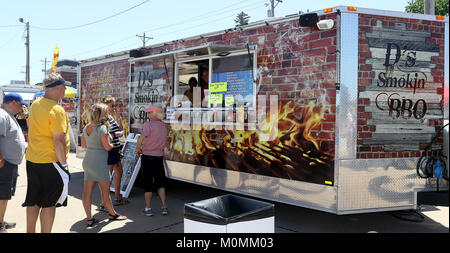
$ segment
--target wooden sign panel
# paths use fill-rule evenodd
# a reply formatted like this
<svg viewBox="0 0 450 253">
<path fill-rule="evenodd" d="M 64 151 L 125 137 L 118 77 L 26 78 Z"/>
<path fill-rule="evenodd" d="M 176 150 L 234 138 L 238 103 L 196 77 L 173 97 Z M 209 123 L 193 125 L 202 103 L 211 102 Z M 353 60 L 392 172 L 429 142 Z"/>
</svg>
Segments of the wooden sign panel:
<svg viewBox="0 0 450 253">
<path fill-rule="evenodd" d="M 411 157 L 418 156 L 420 150 L 430 143 L 436 132 L 437 125 L 442 124 L 443 110 L 441 105 L 443 97 L 443 82 L 440 81 L 443 76 L 443 71 L 440 62 L 444 44 L 436 38 L 442 35 L 434 32 L 440 30 L 440 23 L 405 19 L 401 20 L 363 17 L 360 28 L 359 95 L 358 120 L 358 146 L 359 158 L 383 158 L 380 156 L 376 157 L 368 153 L 384 153 L 383 157 Z M 440 149 L 442 145 L 438 144 L 434 149 Z"/>
</svg>

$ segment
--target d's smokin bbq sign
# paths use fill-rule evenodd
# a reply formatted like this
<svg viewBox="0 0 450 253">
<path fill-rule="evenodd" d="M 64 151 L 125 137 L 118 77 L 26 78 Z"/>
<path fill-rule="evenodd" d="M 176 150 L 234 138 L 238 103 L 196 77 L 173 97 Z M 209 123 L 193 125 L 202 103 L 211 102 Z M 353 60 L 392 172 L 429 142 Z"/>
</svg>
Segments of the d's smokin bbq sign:
<svg viewBox="0 0 450 253">
<path fill-rule="evenodd" d="M 378 73 L 377 87 L 385 88 L 386 92 L 381 92 L 376 96 L 375 103 L 378 109 L 389 112 L 389 116 L 396 118 L 402 117 L 409 120 L 413 115 L 415 119 L 421 119 L 425 116 L 427 109 L 427 105 L 425 100 L 420 98 L 415 101 L 409 98 L 401 97 L 399 93 L 395 92 L 391 93 L 387 91 L 394 89 L 403 89 L 403 91 L 410 92 L 414 95 L 418 89 L 425 89 L 427 78 L 427 74 L 420 69 L 416 69 L 415 66 L 417 58 L 417 51 L 409 50 L 405 44 L 402 50 L 397 43 L 387 43 L 384 66 L 385 70 Z M 391 55 L 396 56 L 392 62 Z M 383 102 L 387 105 L 385 107 L 380 104 Z M 403 63 L 399 63 L 401 58 Z M 398 76 L 394 76 L 395 71 Z"/>
<path fill-rule="evenodd" d="M 428 143 L 436 132 L 435 125 L 444 116 L 441 104 L 443 84 L 440 80 L 443 75 L 440 52 L 444 46 L 440 39 L 436 40 L 438 25 L 419 25 L 413 22 L 390 20 L 380 18 L 360 30 L 359 41 L 359 82 L 358 127 L 359 151 L 364 152 L 377 150 L 383 152 L 418 151 L 421 144 Z M 411 29 L 415 26 L 419 29 Z"/>
<path fill-rule="evenodd" d="M 166 83 L 166 72 L 165 68 L 160 68 L 157 64 L 151 63 L 145 63 L 141 65 L 137 64 L 135 65 L 133 78 L 131 83 L 130 98 L 130 120 L 132 131 L 140 131 L 140 129 L 147 119 L 147 114 L 143 111 L 151 104 L 164 104 L 164 101 L 166 93 L 164 86 Z"/>
</svg>

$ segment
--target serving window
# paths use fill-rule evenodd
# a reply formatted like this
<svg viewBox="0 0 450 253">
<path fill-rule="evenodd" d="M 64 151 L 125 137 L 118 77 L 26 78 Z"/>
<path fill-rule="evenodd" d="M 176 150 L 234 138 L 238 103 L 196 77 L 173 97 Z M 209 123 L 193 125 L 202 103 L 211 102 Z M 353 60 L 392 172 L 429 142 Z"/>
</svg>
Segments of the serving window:
<svg viewBox="0 0 450 253">
<path fill-rule="evenodd" d="M 203 92 L 205 89 L 201 90 L 202 86 L 207 87 L 207 81 L 209 77 L 209 72 L 206 76 L 206 85 L 202 79 L 202 73 L 209 70 L 209 59 L 201 59 L 192 61 L 180 62 L 176 63 L 176 86 L 174 90 L 174 95 L 176 102 L 175 106 L 179 108 L 189 108 L 195 105 L 195 107 L 201 107 L 201 101 L 204 96 Z"/>
<path fill-rule="evenodd" d="M 254 58 L 254 52 L 247 50 L 237 50 L 230 52 L 223 51 L 213 55 L 187 58 L 177 61 L 175 65 L 175 85 L 174 90 L 175 106 L 179 108 L 218 108 L 239 107 L 254 108 L 256 99 L 254 69 L 256 69 L 256 62 Z"/>
</svg>

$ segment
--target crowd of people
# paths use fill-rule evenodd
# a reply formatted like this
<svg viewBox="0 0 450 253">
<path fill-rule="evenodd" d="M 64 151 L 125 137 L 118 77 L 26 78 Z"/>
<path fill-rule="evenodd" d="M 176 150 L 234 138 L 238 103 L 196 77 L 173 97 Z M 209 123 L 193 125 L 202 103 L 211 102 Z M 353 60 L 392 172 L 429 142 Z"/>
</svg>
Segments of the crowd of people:
<svg viewBox="0 0 450 253">
<path fill-rule="evenodd" d="M 26 210 L 27 233 L 35 233 L 37 220 L 40 219 L 41 233 L 51 233 L 57 207 L 67 206 L 70 176 L 69 167 L 67 161 L 70 147 L 69 132 L 69 120 L 65 111 L 58 103 L 64 96 L 66 83 L 59 73 L 51 73 L 44 78 L 45 95 L 32 103 L 27 120 L 28 132 L 28 146 L 25 140 L 20 126 L 15 116 L 28 104 L 18 93 L 9 93 L 4 96 L 0 114 L 0 233 L 14 227 L 17 223 L 5 221 L 7 203 L 15 193 L 19 166 L 25 156 L 27 179 L 27 190 L 25 200 L 22 205 Z M 115 99 L 111 96 L 106 96 L 100 102 L 90 106 L 88 124 L 82 129 L 81 146 L 87 150 L 82 163 L 84 174 L 84 184 L 82 198 L 83 207 L 86 214 L 86 226 L 91 227 L 100 221 L 92 217 L 92 194 L 97 184 L 101 193 L 101 202 L 98 210 L 108 212 L 108 221 L 125 220 L 129 218 L 116 212 L 114 207 L 129 203 L 120 193 L 120 184 L 123 172 L 121 161 L 121 144 L 119 138 L 123 136 L 122 126 Z M 141 156 L 141 165 L 145 194 L 145 207 L 141 213 L 147 216 L 152 216 L 151 201 L 153 192 L 157 192 L 162 202 L 161 214 L 168 215 L 165 189 L 167 181 L 163 165 L 163 155 L 168 129 L 162 121 L 163 115 L 162 107 L 150 104 L 146 110 L 149 121 L 144 124 L 137 142 L 136 153 Z M 114 187 L 115 200 L 111 199 L 110 190 L 111 174 Z"/>
</svg>

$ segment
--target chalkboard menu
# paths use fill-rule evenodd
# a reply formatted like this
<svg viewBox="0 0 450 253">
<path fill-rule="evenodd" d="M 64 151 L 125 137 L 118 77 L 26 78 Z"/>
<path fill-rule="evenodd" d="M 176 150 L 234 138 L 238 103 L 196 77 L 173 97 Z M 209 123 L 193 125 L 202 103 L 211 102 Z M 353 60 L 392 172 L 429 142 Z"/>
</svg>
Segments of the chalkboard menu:
<svg viewBox="0 0 450 253">
<path fill-rule="evenodd" d="M 135 135 L 132 132 L 127 138 L 122 150 L 123 154 L 122 163 L 123 172 L 121 180 L 120 192 L 124 198 L 128 198 L 129 195 L 134 183 L 139 171 L 140 167 L 140 156 L 136 154 L 136 148 L 137 140 L 140 136 L 139 134 Z M 110 190 L 114 192 L 115 191 L 113 181 L 114 175 L 114 171 L 111 177 L 111 185 Z"/>
</svg>

